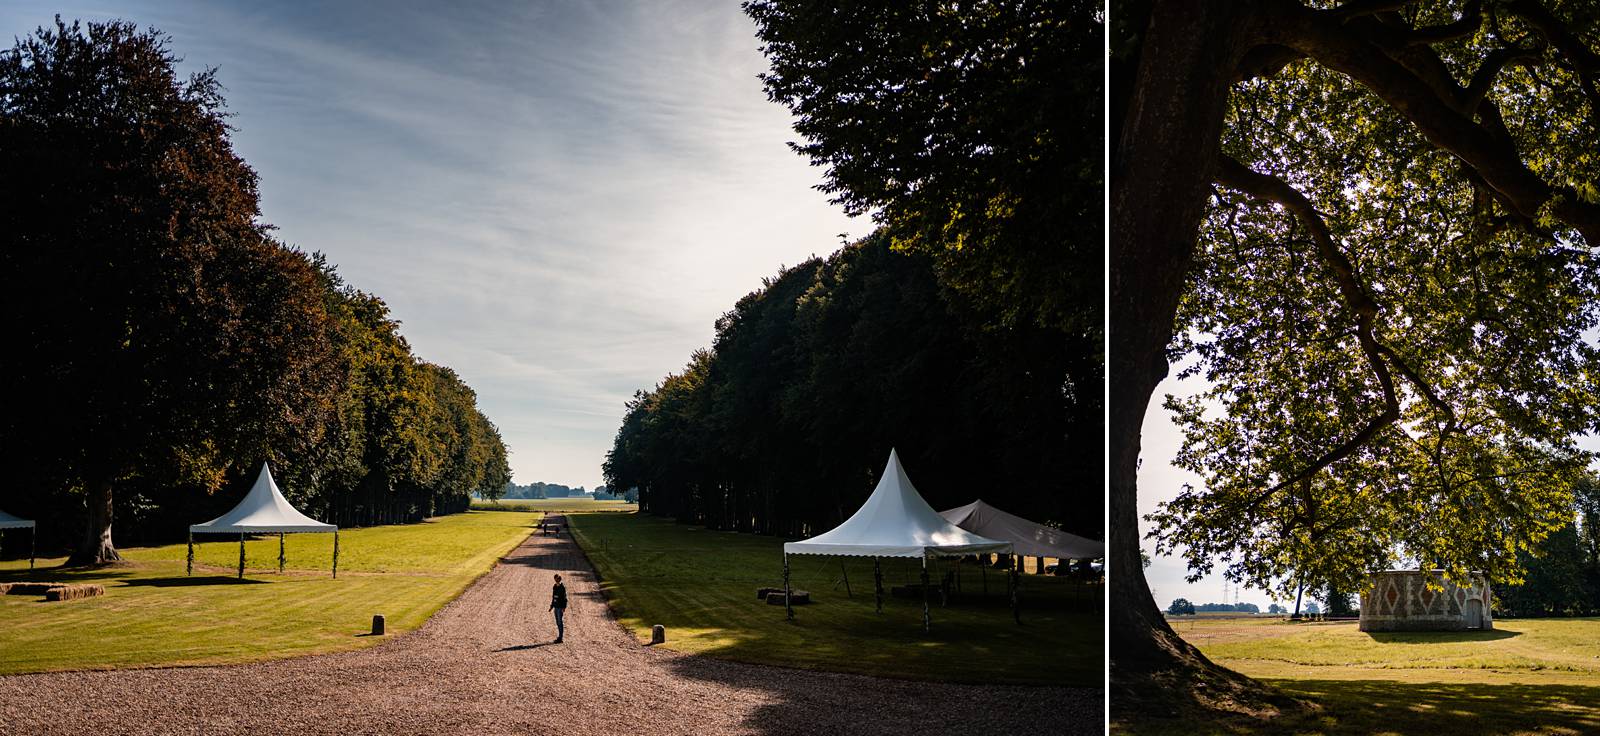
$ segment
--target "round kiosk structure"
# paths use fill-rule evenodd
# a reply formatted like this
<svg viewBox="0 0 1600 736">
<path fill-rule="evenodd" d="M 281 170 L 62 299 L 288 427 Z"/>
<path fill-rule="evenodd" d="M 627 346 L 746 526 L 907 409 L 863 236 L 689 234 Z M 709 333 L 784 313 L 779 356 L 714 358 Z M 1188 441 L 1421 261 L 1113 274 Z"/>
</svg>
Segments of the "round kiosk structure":
<svg viewBox="0 0 1600 736">
<path fill-rule="evenodd" d="M 1490 609 L 1491 591 L 1487 577 L 1481 573 L 1473 572 L 1460 584 L 1449 581 L 1441 571 L 1402 570 L 1373 573 L 1369 579 L 1369 586 L 1361 595 L 1359 628 L 1362 632 L 1487 630 L 1494 628 Z"/>
</svg>

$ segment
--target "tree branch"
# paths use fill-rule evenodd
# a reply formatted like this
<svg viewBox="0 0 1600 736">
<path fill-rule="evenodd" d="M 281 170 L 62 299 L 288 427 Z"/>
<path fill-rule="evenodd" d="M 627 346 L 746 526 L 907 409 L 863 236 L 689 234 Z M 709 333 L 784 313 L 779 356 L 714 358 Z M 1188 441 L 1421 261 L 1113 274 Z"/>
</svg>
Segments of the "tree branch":
<svg viewBox="0 0 1600 736">
<path fill-rule="evenodd" d="M 1455 21 L 1445 25 L 1416 28 L 1409 32 L 1406 39 L 1407 45 L 1430 45 L 1473 35 L 1482 23 L 1482 0 L 1469 0 L 1461 17 Z"/>
<path fill-rule="evenodd" d="M 1515 212 L 1535 221 L 1548 204 L 1552 215 L 1579 231 L 1589 243 L 1600 243 L 1600 205 L 1585 202 L 1567 187 L 1554 187 L 1526 167 L 1512 142 L 1492 134 L 1454 106 L 1460 96 L 1459 85 L 1450 90 L 1437 89 L 1348 24 L 1331 22 L 1327 12 L 1308 9 L 1296 2 L 1283 0 L 1272 7 L 1278 37 L 1269 41 L 1297 48 L 1329 68 L 1348 75 L 1389 104 L 1399 114 L 1411 122 L 1430 143 L 1453 154 L 1475 169 Z"/>
<path fill-rule="evenodd" d="M 1590 101 L 1594 114 L 1600 117 L 1600 83 L 1596 82 L 1600 74 L 1600 54 L 1589 47 L 1561 21 L 1536 0 L 1512 0 L 1505 5 L 1511 12 L 1528 23 L 1560 53 L 1578 74 L 1581 87 Z"/>
<path fill-rule="evenodd" d="M 1261 199 L 1278 203 L 1297 218 L 1316 243 L 1319 256 L 1332 272 L 1342 299 L 1357 318 L 1356 336 L 1370 367 L 1382 390 L 1384 410 L 1347 441 L 1318 458 L 1305 468 L 1270 488 L 1263 494 L 1269 496 L 1284 488 L 1307 479 L 1336 462 L 1351 455 L 1380 431 L 1399 419 L 1399 404 L 1393 380 L 1383 354 L 1385 349 L 1375 339 L 1374 330 L 1379 308 L 1363 287 L 1350 260 L 1337 246 L 1325 222 L 1309 199 L 1282 179 L 1256 172 L 1227 156 L 1218 154 L 1217 182 Z"/>
</svg>

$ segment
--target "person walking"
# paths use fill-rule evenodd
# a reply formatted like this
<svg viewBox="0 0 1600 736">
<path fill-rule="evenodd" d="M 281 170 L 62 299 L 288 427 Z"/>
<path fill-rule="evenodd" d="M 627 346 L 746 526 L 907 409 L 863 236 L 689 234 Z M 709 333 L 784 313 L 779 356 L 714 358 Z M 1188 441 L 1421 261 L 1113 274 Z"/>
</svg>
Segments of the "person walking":
<svg viewBox="0 0 1600 736">
<path fill-rule="evenodd" d="M 549 608 L 553 612 L 558 634 L 553 643 L 563 643 L 564 637 L 564 614 L 567 603 L 567 592 L 560 573 L 554 575 L 555 582 L 552 591 L 552 600 Z"/>
</svg>

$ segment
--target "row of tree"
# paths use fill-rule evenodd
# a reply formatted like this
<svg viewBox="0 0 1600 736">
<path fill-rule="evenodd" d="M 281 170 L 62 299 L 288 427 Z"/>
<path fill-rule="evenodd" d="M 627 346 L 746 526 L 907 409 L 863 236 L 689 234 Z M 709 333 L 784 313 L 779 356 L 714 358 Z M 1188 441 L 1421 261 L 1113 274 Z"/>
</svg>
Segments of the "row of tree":
<svg viewBox="0 0 1600 736">
<path fill-rule="evenodd" d="M 1059 330 L 1027 325 L 985 328 L 962 309 L 966 301 L 940 285 L 930 256 L 898 252 L 882 234 L 781 271 L 718 320 L 713 348 L 695 352 L 686 368 L 632 399 L 603 469 L 611 488 L 637 488 L 642 510 L 712 527 L 797 537 L 818 533 L 846 519 L 870 493 L 891 447 L 897 448 L 919 490 L 937 508 L 951 508 L 981 497 L 1002 508 L 1091 537 L 1100 536 L 1102 505 L 1098 386 L 1076 382 L 1098 374 L 1080 364 L 1097 359 L 1093 350 L 1064 338 Z"/>
<path fill-rule="evenodd" d="M 260 220 L 256 173 L 232 150 L 220 86 L 212 69 L 181 79 L 165 36 L 120 22 L 67 25 L 58 20 L 0 54 L 0 344 L 0 377 L 9 395 L 0 419 L 0 463 L 9 469 L 0 508 L 39 520 L 43 548 L 64 544 L 63 529 L 82 528 L 72 562 L 93 563 L 118 559 L 110 524 L 119 518 L 124 538 L 167 539 L 234 504 L 263 461 L 269 461 L 289 500 L 313 515 L 344 526 L 396 522 L 466 508 L 469 492 L 500 490 L 510 475 L 499 431 L 476 409 L 476 396 L 453 371 L 414 357 L 382 300 L 345 284 L 328 262 L 278 242 Z"/>
<path fill-rule="evenodd" d="M 1495 591 L 1495 615 L 1536 617 L 1551 616 L 1600 616 L 1600 480 L 1590 476 L 1575 487 L 1573 513 L 1567 522 L 1537 545 L 1527 567 L 1523 582 L 1514 586 L 1500 586 Z"/>
</svg>

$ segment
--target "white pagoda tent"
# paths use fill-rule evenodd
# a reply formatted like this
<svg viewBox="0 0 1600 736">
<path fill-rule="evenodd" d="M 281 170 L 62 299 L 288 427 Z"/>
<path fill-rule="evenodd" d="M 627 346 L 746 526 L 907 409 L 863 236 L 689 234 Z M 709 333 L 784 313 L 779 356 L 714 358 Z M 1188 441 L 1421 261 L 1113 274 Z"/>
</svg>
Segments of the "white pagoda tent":
<svg viewBox="0 0 1600 736">
<path fill-rule="evenodd" d="M 193 535 L 197 533 L 238 534 L 240 548 L 238 574 L 241 579 L 244 573 L 245 553 L 244 543 L 246 534 L 275 533 L 280 538 L 279 573 L 284 570 L 284 534 L 289 533 L 332 533 L 334 537 L 332 572 L 337 577 L 338 547 L 338 526 L 317 521 L 306 516 L 289 504 L 273 480 L 268 465 L 264 462 L 255 484 L 238 505 L 223 515 L 204 523 L 191 525 L 187 561 L 188 574 L 192 574 L 194 555 Z"/>
<path fill-rule="evenodd" d="M 1099 559 L 1104 557 L 1104 543 L 1040 524 L 995 508 L 980 499 L 970 504 L 940 512 L 944 519 L 968 531 L 988 537 L 1012 542 L 1015 554 L 1036 557 L 1052 557 L 1060 559 Z"/>
<path fill-rule="evenodd" d="M 961 528 L 941 517 L 918 493 L 902 467 L 896 451 L 892 449 L 882 476 L 869 498 L 851 517 L 832 530 L 808 539 L 784 544 L 784 578 L 787 615 L 793 619 L 793 609 L 788 603 L 790 588 L 789 555 L 826 555 L 874 557 L 875 581 L 880 611 L 882 598 L 882 577 L 877 558 L 921 558 L 924 605 L 924 628 L 930 627 L 927 599 L 928 559 L 994 552 L 1011 553 L 1013 546 L 1011 542 L 988 538 Z"/>
<path fill-rule="evenodd" d="M 36 522 L 32 520 L 22 519 L 0 510 L 0 534 L 4 529 L 15 528 L 28 528 L 31 534 L 30 543 L 30 570 L 34 568 L 35 560 L 36 536 Z"/>
</svg>

